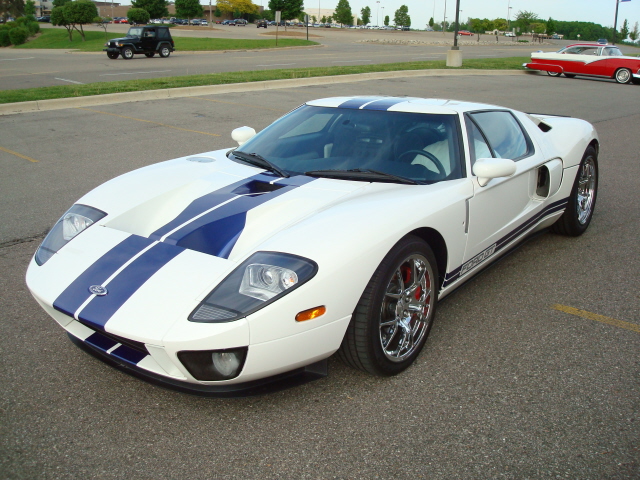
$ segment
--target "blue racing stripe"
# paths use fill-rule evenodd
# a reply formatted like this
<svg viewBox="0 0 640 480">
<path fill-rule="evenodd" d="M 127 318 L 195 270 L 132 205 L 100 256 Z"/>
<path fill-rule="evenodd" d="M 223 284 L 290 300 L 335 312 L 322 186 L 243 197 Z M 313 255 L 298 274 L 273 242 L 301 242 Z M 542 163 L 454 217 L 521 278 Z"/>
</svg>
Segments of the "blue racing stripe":
<svg viewBox="0 0 640 480">
<path fill-rule="evenodd" d="M 406 101 L 406 99 L 390 98 L 385 98 L 380 100 L 375 101 L 364 106 L 362 109 L 367 110 L 379 110 L 383 111 L 387 110 L 391 107 L 398 104 Z"/>
<path fill-rule="evenodd" d="M 364 105 L 373 101 L 379 100 L 381 97 L 361 97 L 348 100 L 339 105 L 338 108 L 342 108 L 357 109 L 361 108 Z"/>
<path fill-rule="evenodd" d="M 95 296 L 79 314 L 79 320 L 96 329 L 104 330 L 105 325 L 117 310 L 155 273 L 184 250 L 182 248 L 163 243 L 158 243 L 143 254 L 120 272 L 107 286 L 108 294 L 103 296 Z"/>
<path fill-rule="evenodd" d="M 140 352 L 129 347 L 125 345 L 121 345 L 110 353 L 111 355 L 127 362 L 135 365 L 148 355 L 147 354 Z"/>
<path fill-rule="evenodd" d="M 151 234 L 150 238 L 154 240 L 159 240 L 169 232 L 198 215 L 237 196 L 233 191 L 253 181 L 262 181 L 268 183 L 278 178 L 270 174 L 260 173 L 229 185 L 198 198 L 189 204 L 178 216 L 168 223 Z"/>
<path fill-rule="evenodd" d="M 107 351 L 117 345 L 117 342 L 96 332 L 84 340 L 87 343 L 93 346 L 106 352 Z"/>
<path fill-rule="evenodd" d="M 92 295 L 87 288 L 93 285 L 100 285 L 104 282 L 125 263 L 145 248 L 152 244 L 152 240 L 139 236 L 131 235 L 110 250 L 95 262 L 68 286 L 56 299 L 52 304 L 55 309 L 73 317 L 78 308 Z"/>
<path fill-rule="evenodd" d="M 565 208 L 568 202 L 568 198 L 564 198 L 549 205 L 529 219 L 498 240 L 495 244 L 496 245 L 495 252 L 482 263 L 486 263 L 490 259 L 498 252 L 508 245 L 513 240 L 529 228 L 533 226 L 537 223 L 544 217 L 562 210 Z M 458 279 L 461 275 L 462 268 L 466 263 L 445 274 L 445 276 L 442 289 Z"/>
</svg>

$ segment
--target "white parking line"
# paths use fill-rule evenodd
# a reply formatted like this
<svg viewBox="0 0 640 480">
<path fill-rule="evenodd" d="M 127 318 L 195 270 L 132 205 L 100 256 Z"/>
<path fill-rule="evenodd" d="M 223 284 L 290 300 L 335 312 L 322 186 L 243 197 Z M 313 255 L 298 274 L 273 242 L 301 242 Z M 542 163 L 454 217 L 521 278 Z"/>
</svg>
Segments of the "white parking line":
<svg viewBox="0 0 640 480">
<path fill-rule="evenodd" d="M 286 66 L 295 65 L 295 63 L 289 63 L 285 64 L 272 64 L 256 65 L 259 67 L 279 66 Z"/>
<path fill-rule="evenodd" d="M 4 59 L 0 59 L 0 61 L 6 61 L 23 60 L 32 59 L 36 57 L 25 57 L 23 58 L 16 58 Z"/>
<path fill-rule="evenodd" d="M 58 80 L 75 84 L 80 84 L 80 85 L 84 84 L 84 83 L 76 81 L 66 79 L 55 77 L 56 80 Z"/>
<path fill-rule="evenodd" d="M 372 60 L 350 60 L 346 61 L 334 61 L 330 63 L 344 63 L 361 62 L 372 62 Z"/>
<path fill-rule="evenodd" d="M 98 76 L 107 76 L 128 75 L 142 74 L 153 73 L 164 73 L 172 71 L 170 70 L 166 70 L 162 71 L 153 71 L 133 72 L 122 73 L 102 74 Z"/>
<path fill-rule="evenodd" d="M 495 57 L 498 55 L 478 55 L 478 57 Z"/>
</svg>

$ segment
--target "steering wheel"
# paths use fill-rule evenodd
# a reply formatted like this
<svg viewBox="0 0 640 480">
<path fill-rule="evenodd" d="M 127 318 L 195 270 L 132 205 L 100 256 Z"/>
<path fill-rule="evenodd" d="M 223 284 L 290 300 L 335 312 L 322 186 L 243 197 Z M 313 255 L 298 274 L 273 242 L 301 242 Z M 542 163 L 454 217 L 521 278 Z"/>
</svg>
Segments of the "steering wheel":
<svg viewBox="0 0 640 480">
<path fill-rule="evenodd" d="M 427 158 L 435 165 L 439 173 L 444 179 L 447 175 L 445 169 L 441 162 L 431 153 L 424 150 L 415 150 L 409 150 L 403 153 L 399 156 L 397 160 L 400 161 L 404 157 L 410 154 L 419 155 L 425 156 Z"/>
</svg>

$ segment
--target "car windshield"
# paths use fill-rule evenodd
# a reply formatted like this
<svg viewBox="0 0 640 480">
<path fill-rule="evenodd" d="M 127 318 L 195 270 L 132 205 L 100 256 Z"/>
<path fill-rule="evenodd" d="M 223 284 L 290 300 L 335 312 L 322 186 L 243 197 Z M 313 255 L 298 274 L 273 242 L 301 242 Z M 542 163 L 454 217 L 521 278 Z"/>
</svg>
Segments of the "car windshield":
<svg viewBox="0 0 640 480">
<path fill-rule="evenodd" d="M 127 36 L 131 36 L 129 37 L 135 36 L 140 37 L 142 34 L 143 28 L 141 27 L 131 27 L 128 31 Z"/>
<path fill-rule="evenodd" d="M 457 115 L 411 113 L 361 109 L 320 107 L 304 105 L 278 120 L 236 150 L 248 154 L 259 155 L 290 175 L 305 174 L 352 180 L 379 181 L 393 181 L 393 176 L 409 181 L 404 183 L 430 183 L 462 177 L 464 171 L 461 163 L 459 124 Z"/>
</svg>

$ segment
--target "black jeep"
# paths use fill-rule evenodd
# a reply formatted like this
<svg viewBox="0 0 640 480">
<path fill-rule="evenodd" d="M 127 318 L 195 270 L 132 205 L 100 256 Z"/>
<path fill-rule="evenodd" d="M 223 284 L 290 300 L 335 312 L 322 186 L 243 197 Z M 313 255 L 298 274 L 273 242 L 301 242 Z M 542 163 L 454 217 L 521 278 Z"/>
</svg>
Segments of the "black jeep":
<svg viewBox="0 0 640 480">
<path fill-rule="evenodd" d="M 170 53 L 175 50 L 174 43 L 168 27 L 162 26 L 136 26 L 129 29 L 126 37 L 113 39 L 104 45 L 108 48 L 103 49 L 107 54 L 110 59 L 117 59 L 120 53 L 124 59 L 129 59 L 133 58 L 134 54 L 143 54 L 150 58 L 157 53 L 164 58 L 169 57 Z"/>
</svg>

